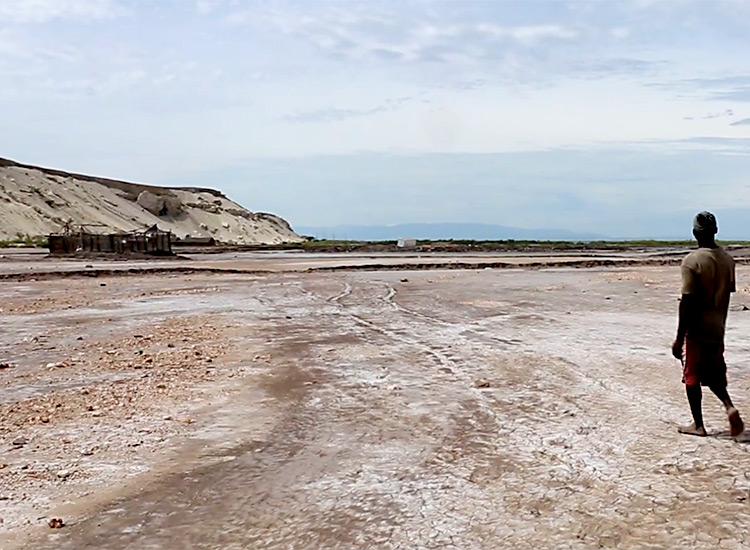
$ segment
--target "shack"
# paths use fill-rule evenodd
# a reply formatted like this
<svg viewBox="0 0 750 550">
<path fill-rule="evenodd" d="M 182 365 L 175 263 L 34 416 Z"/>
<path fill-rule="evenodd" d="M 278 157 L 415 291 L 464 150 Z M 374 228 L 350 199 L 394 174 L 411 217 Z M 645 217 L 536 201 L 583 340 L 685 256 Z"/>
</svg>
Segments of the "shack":
<svg viewBox="0 0 750 550">
<path fill-rule="evenodd" d="M 172 255 L 172 232 L 160 230 L 156 225 L 141 231 L 102 234 L 87 229 L 94 226 L 80 226 L 76 231 L 67 223 L 62 231 L 48 236 L 49 249 L 51 254 L 60 255 L 82 253 Z"/>
<path fill-rule="evenodd" d="M 413 238 L 402 238 L 397 241 L 397 247 L 400 248 L 415 248 L 417 244 L 417 240 Z"/>
<path fill-rule="evenodd" d="M 185 246 L 191 246 L 202 247 L 214 246 L 217 244 L 214 238 L 210 236 L 195 236 L 187 235 L 183 238 L 173 238 L 172 243 L 176 245 Z"/>
</svg>

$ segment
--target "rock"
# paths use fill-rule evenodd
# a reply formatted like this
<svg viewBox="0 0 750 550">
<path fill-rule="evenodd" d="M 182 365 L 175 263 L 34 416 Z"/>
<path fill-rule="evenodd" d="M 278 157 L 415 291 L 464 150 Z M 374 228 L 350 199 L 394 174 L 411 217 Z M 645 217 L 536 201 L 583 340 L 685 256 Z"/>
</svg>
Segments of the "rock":
<svg viewBox="0 0 750 550">
<path fill-rule="evenodd" d="M 165 216 L 176 217 L 182 210 L 182 204 L 180 200 L 173 195 L 157 195 L 149 191 L 145 190 L 141 192 L 135 202 L 144 209 L 157 216 Z"/>
<path fill-rule="evenodd" d="M 743 305 L 742 311 L 750 311 L 750 309 L 747 305 Z"/>
<path fill-rule="evenodd" d="M 475 387 L 478 388 L 487 388 L 491 387 L 491 382 L 485 379 L 480 379 L 476 381 L 475 382 Z"/>
<path fill-rule="evenodd" d="M 67 479 L 69 476 L 70 478 L 71 472 L 68 470 L 61 470 L 56 474 L 59 479 Z"/>
<path fill-rule="evenodd" d="M 14 367 L 8 363 L 0 363 L 0 370 L 10 369 Z"/>
<path fill-rule="evenodd" d="M 12 442 L 13 445 L 17 447 L 22 447 L 26 445 L 30 441 L 26 438 L 24 437 L 15 438 Z"/>
<path fill-rule="evenodd" d="M 65 525 L 64 520 L 61 518 L 53 518 L 49 520 L 48 524 L 50 528 L 55 529 L 63 528 Z"/>
<path fill-rule="evenodd" d="M 49 423 L 50 419 L 48 416 L 41 416 L 40 418 L 40 422 L 45 423 Z"/>
<path fill-rule="evenodd" d="M 400 281 L 400 282 L 405 283 L 409 282 L 408 278 L 402 278 Z"/>
</svg>

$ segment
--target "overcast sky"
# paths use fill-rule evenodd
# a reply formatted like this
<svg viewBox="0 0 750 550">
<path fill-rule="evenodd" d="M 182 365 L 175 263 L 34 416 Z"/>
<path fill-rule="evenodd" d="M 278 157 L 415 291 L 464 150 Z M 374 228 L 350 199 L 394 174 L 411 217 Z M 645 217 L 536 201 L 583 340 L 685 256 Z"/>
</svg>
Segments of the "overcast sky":
<svg viewBox="0 0 750 550">
<path fill-rule="evenodd" d="M 725 236 L 750 238 L 750 2 L 743 0 L 504 1 L 440 0 L 327 1 L 319 0 L 0 0 L 0 156 L 30 163 L 146 183 L 217 187 L 250 209 L 279 213 L 295 225 L 377 224 L 416 222 L 479 222 L 524 227 L 552 227 L 626 237 L 689 236 L 691 215 L 702 208 L 716 211 Z"/>
</svg>

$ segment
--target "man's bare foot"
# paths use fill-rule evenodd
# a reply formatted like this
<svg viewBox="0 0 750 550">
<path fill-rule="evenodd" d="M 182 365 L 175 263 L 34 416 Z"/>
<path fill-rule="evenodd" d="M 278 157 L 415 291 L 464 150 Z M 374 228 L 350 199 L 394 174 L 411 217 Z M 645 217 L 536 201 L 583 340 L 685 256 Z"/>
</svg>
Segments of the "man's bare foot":
<svg viewBox="0 0 750 550">
<path fill-rule="evenodd" d="M 687 426 L 678 427 L 678 432 L 684 434 L 699 436 L 703 437 L 707 435 L 706 429 L 702 426 L 696 427 L 695 422 Z"/>
<path fill-rule="evenodd" d="M 731 436 L 736 437 L 744 431 L 744 424 L 736 408 L 731 407 L 727 409 L 728 418 L 730 425 L 730 432 Z"/>
</svg>

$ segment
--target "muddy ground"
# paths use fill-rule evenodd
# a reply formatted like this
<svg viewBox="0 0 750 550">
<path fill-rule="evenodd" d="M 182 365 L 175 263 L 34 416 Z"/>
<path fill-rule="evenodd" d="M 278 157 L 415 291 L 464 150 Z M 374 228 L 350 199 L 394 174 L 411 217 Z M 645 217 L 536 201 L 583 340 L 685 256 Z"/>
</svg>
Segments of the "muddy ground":
<svg viewBox="0 0 750 550">
<path fill-rule="evenodd" d="M 42 549 L 459 548 L 744 548 L 750 546 L 750 447 L 730 439 L 719 402 L 707 394 L 703 405 L 711 438 L 678 436 L 675 425 L 689 421 L 678 364 L 668 353 L 675 325 L 680 270 L 670 265 L 587 269 L 561 268 L 535 269 L 237 273 L 170 273 L 0 281 L 0 364 L 0 437 L 0 549 Z M 727 341 L 731 391 L 738 407 L 750 418 L 750 310 L 750 267 L 738 267 L 739 291 L 732 300 Z M 65 520 L 62 530 L 48 527 L 52 517 Z"/>
</svg>

